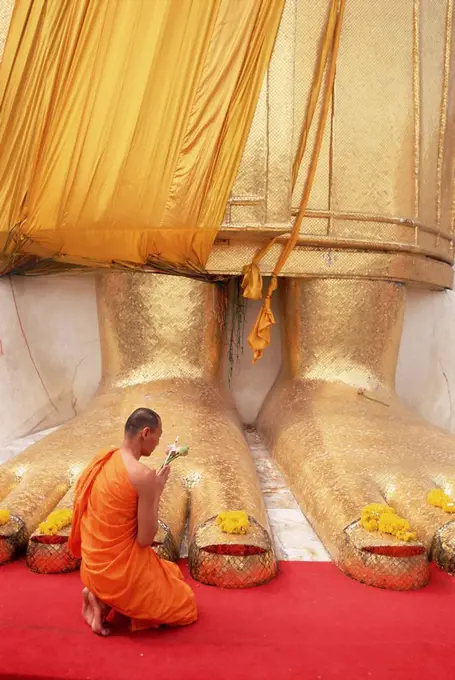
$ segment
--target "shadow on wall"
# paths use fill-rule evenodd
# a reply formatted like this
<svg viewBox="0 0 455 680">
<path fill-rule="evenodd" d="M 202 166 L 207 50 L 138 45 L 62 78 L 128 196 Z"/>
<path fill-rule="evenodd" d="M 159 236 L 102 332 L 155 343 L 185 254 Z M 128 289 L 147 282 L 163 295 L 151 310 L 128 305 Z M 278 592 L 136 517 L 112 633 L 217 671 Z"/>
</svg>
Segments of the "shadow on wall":
<svg viewBox="0 0 455 680">
<path fill-rule="evenodd" d="M 262 358 L 257 363 L 253 365 L 253 350 L 248 346 L 247 338 L 254 325 L 261 306 L 261 301 L 246 300 L 246 310 L 244 327 L 243 352 L 239 353 L 237 361 L 233 363 L 229 387 L 232 391 L 236 405 L 244 424 L 253 424 L 255 421 L 266 396 L 273 385 L 279 372 L 281 364 L 281 341 L 279 308 L 278 304 L 279 298 L 278 290 L 272 299 L 272 309 L 277 323 L 272 329 L 272 340 L 270 346 L 266 349 Z M 225 363 L 225 379 L 228 384 L 229 364 L 226 358 Z M 267 288 L 269 280 L 264 278 L 263 291 Z"/>
</svg>

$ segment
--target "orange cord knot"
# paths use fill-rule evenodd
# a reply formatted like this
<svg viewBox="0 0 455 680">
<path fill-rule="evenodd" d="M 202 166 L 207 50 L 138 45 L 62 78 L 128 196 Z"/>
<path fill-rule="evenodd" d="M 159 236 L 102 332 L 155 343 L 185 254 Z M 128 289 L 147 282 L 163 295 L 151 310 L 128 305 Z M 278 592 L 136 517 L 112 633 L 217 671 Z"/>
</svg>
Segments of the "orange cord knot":
<svg viewBox="0 0 455 680">
<path fill-rule="evenodd" d="M 277 276 L 272 276 L 268 290 L 259 314 L 252 330 L 248 337 L 248 343 L 254 352 L 253 363 L 261 358 L 266 347 L 270 344 L 271 338 L 271 328 L 276 322 L 271 307 L 271 298 L 278 285 Z"/>
<path fill-rule="evenodd" d="M 262 275 L 259 266 L 254 261 L 249 264 L 245 265 L 243 269 L 243 278 L 241 286 L 243 293 L 243 297 L 254 300 L 259 300 L 262 296 Z"/>
</svg>

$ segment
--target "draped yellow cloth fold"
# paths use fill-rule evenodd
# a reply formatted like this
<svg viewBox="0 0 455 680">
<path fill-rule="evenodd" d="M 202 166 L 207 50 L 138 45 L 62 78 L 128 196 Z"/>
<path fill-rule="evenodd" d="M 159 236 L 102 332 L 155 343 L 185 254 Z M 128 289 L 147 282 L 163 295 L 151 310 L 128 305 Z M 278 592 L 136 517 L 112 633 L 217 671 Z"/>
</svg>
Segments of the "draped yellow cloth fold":
<svg viewBox="0 0 455 680">
<path fill-rule="evenodd" d="M 140 265 L 152 258 L 179 265 L 204 268 L 222 218 L 241 157 L 280 20 L 283 0 L 17 0 L 0 70 L 0 253 L 9 237 L 10 266 L 16 251 L 78 263 L 107 264 L 116 261 Z"/>
<path fill-rule="evenodd" d="M 289 239 L 285 244 L 274 269 L 265 299 L 254 326 L 248 337 L 248 342 L 253 351 L 253 363 L 262 357 L 264 349 L 270 344 L 271 327 L 275 322 L 271 307 L 271 298 L 277 287 L 277 278 L 298 240 L 301 226 L 307 207 L 315 176 L 333 89 L 342 23 L 346 0 L 331 0 L 325 35 L 321 48 L 317 68 L 311 90 L 308 108 L 292 172 L 292 188 L 294 188 L 306 146 L 308 135 L 314 116 L 325 70 L 330 52 L 331 60 L 322 101 L 321 113 L 310 165 L 298 213 Z M 276 237 L 259 251 L 254 258 L 252 263 L 244 268 L 244 277 L 242 283 L 243 291 L 249 291 L 254 287 L 255 300 L 262 296 L 258 295 L 259 285 L 262 293 L 262 283 L 259 265 L 262 258 L 278 237 Z M 249 295 L 244 293 L 244 297 L 253 297 Z"/>
</svg>

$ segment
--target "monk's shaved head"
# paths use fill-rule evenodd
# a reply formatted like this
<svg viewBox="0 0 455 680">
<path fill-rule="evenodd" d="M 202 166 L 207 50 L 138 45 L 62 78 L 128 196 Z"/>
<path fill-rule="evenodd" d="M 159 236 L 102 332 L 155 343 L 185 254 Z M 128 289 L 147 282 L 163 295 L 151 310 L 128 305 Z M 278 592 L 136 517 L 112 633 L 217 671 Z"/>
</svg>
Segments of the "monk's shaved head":
<svg viewBox="0 0 455 680">
<path fill-rule="evenodd" d="M 151 409 L 147 408 L 138 408 L 130 415 L 125 425 L 125 435 L 133 436 L 147 427 L 153 431 L 161 426 L 161 420 L 159 415 Z"/>
</svg>

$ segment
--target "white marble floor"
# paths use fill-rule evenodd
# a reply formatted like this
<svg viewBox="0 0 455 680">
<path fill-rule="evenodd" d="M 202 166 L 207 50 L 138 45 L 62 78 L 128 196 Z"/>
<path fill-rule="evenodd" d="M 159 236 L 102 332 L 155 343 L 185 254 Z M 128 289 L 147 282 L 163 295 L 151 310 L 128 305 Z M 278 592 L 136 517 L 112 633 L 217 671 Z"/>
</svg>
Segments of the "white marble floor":
<svg viewBox="0 0 455 680">
<path fill-rule="evenodd" d="M 277 555 L 280 560 L 305 561 L 330 561 L 329 556 L 300 509 L 296 501 L 257 433 L 253 428 L 247 428 L 245 434 L 255 464 L 260 485 L 265 501 Z M 47 430 L 14 441 L 8 444 L 0 445 L 0 463 L 6 462 L 35 442 L 47 435 L 54 430 Z M 182 557 L 187 554 L 186 539 L 182 546 Z"/>
<path fill-rule="evenodd" d="M 287 486 L 283 477 L 275 464 L 256 431 L 252 428 L 247 428 L 245 434 L 255 464 L 260 486 L 262 491 L 269 518 L 273 538 L 278 558 L 282 560 L 303 561 L 331 561 L 329 556 L 312 528 L 300 509 L 292 493 Z"/>
</svg>

